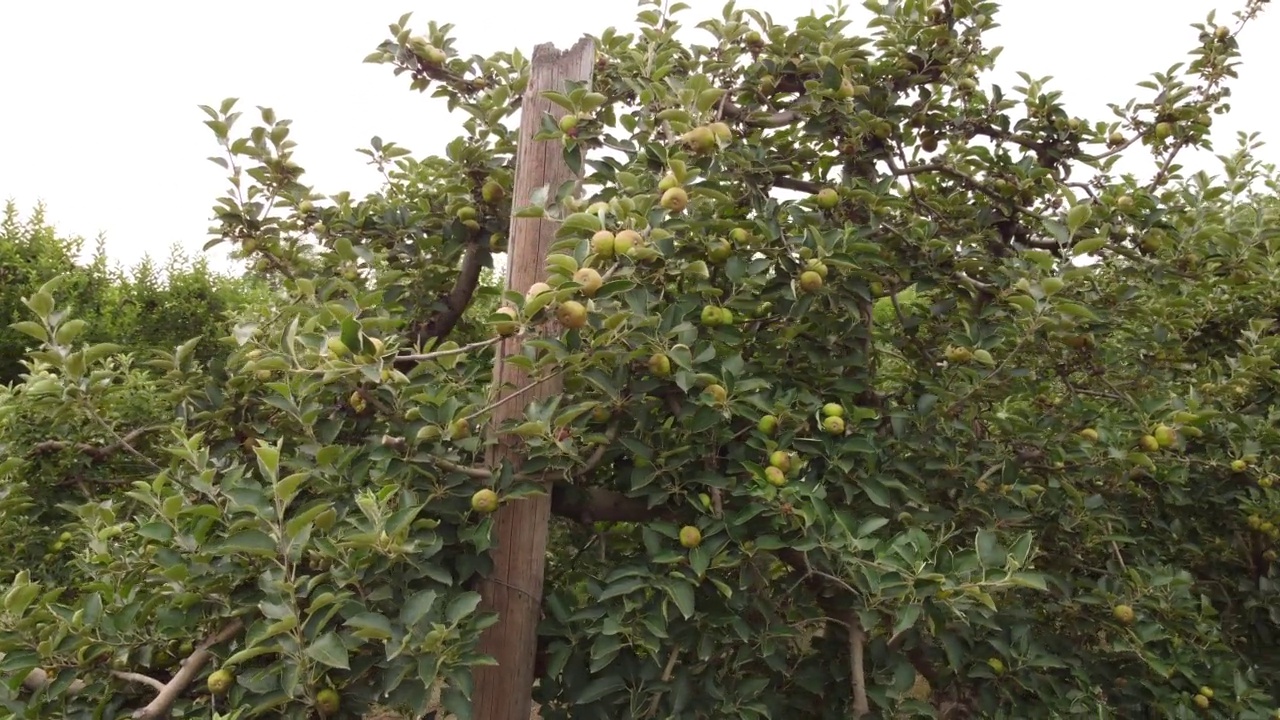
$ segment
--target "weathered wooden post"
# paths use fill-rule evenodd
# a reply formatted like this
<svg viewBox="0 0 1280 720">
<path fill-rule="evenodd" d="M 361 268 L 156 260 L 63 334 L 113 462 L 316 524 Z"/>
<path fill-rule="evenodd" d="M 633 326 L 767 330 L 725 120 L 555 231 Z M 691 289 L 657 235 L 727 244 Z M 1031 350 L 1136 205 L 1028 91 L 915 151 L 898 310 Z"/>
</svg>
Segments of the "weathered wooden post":
<svg viewBox="0 0 1280 720">
<path fill-rule="evenodd" d="M 504 505 L 494 516 L 493 573 L 481 583 L 482 608 L 498 612 L 500 619 L 482 638 L 479 650 L 496 658 L 497 666 L 476 668 L 473 711 L 474 720 L 523 720 L 529 717 L 545 566 L 550 510 L 550 487 L 547 493 Z M 513 209 L 529 205 L 533 191 L 547 185 L 553 193 L 562 184 L 577 177 L 562 159 L 563 143 L 533 141 L 545 113 L 563 116 L 565 111 L 542 97 L 543 91 L 564 91 L 567 82 L 590 82 L 596 51 L 591 38 L 584 38 L 564 53 L 547 43 L 534 48 L 528 84 L 523 99 L 514 178 Z M 511 218 L 507 280 L 507 288 L 524 294 L 533 283 L 545 280 L 545 259 L 554 240 L 556 224 L 540 218 Z M 529 384 L 530 378 L 520 367 L 504 362 L 506 356 L 520 352 L 520 338 L 511 337 L 498 346 L 494 377 L 501 398 Z M 492 419 L 494 427 L 513 417 L 520 417 L 529 402 L 553 396 L 561 391 L 562 383 L 554 377 L 497 406 Z M 520 446 L 508 436 L 491 447 L 488 467 L 496 467 L 502 461 L 520 462 Z"/>
</svg>

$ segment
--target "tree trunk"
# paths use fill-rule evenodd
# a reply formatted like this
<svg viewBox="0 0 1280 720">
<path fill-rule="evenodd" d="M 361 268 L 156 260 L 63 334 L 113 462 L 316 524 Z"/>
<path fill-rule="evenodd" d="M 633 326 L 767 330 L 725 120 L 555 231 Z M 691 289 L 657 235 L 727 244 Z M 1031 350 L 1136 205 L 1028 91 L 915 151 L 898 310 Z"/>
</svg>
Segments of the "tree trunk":
<svg viewBox="0 0 1280 720">
<path fill-rule="evenodd" d="M 550 487 L 544 494 L 504 504 L 494 516 L 493 572 L 481 582 L 482 609 L 496 611 L 500 620 L 481 638 L 480 651 L 497 659 L 497 665 L 476 668 L 473 701 L 474 720 L 523 720 L 530 717 L 537 645 L 536 629 L 540 619 L 550 507 Z M 595 58 L 594 42 L 585 37 L 567 51 L 560 52 L 548 43 L 534 48 L 529 82 L 523 98 L 513 193 L 513 211 L 530 204 L 531 194 L 545 185 L 553 196 L 560 184 L 577 178 L 562 158 L 563 144 L 555 141 L 534 142 L 545 112 L 562 117 L 566 112 L 540 96 L 545 90 L 564 92 L 566 81 L 590 82 Z M 523 293 L 534 283 L 545 280 L 545 259 L 554 240 L 556 223 L 536 218 L 512 218 L 509 244 L 507 288 Z M 508 338 L 497 347 L 494 377 L 500 400 L 531 381 L 521 368 L 503 362 L 506 356 L 520 352 L 520 338 Z M 513 417 L 521 417 L 528 402 L 554 396 L 563 389 L 559 378 L 546 381 L 497 407 L 492 418 L 494 427 Z M 520 441 L 508 436 L 491 446 L 488 467 L 497 467 L 502 460 L 520 464 Z"/>
</svg>

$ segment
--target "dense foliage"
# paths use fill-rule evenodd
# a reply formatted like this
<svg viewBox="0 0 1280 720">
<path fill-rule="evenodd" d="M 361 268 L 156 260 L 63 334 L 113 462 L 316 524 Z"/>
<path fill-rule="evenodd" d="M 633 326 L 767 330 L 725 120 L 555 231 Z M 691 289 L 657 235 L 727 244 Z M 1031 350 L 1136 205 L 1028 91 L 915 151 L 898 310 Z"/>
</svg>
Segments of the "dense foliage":
<svg viewBox="0 0 1280 720">
<path fill-rule="evenodd" d="M 22 303 L 52 277 L 63 277 L 60 300 L 73 314 L 87 323 L 84 339 L 91 342 L 113 341 L 131 350 L 170 349 L 196 336 L 215 338 L 225 333 L 230 309 L 264 298 L 266 289 L 257 278 L 233 278 L 213 271 L 204 258 L 190 258 L 175 248 L 162 266 L 147 258 L 127 272 L 111 265 L 100 242 L 87 263 L 79 262 L 85 246 L 81 239 L 61 237 L 47 220 L 42 206 L 23 219 L 14 203 L 7 203 L 0 224 L 0 384 L 19 380 L 31 337 L 11 328 L 10 324 L 29 319 L 29 309 Z M 196 349 L 196 359 L 205 363 L 215 360 L 219 345 L 209 342 Z"/>
<path fill-rule="evenodd" d="M 560 142 L 585 182 L 512 199 L 516 115 L 530 66 L 520 53 L 464 57 L 436 24 L 417 37 L 403 17 L 372 56 L 468 114 L 444 156 L 422 159 L 377 138 L 367 152 L 387 183 L 369 198 L 316 192 L 292 157 L 289 124 L 264 107 L 248 132 L 234 100 L 206 109 L 232 185 L 217 207 L 221 242 L 232 242 L 279 291 L 238 309 L 224 367 L 198 360 L 209 335 L 139 362 L 98 341 L 65 280 L 30 293 L 19 329 L 35 342 L 29 371 L 0 398 L 0 534 L 11 543 L 55 541 L 57 564 L 30 549 L 1 561 L 12 576 L 0 616 L 0 703 L 17 717 L 287 716 L 369 716 L 377 707 L 416 716 L 435 703 L 467 719 L 480 633 L 503 620 L 481 610 L 474 582 L 491 568 L 490 487 L 507 513 L 550 481 L 554 514 L 535 696 L 544 718 L 1151 717 L 1280 718 L 1277 443 L 1280 186 L 1249 143 L 1222 155 L 1222 175 L 1183 174 L 1176 158 L 1205 149 L 1239 57 L 1237 34 L 1265 3 L 1250 0 L 1232 24 L 1199 24 L 1190 61 L 1144 84 L 1150 97 L 1115 106 L 1113 119 L 1071 118 L 1043 80 L 1003 89 L 980 81 L 997 54 L 982 38 L 998 16 L 996 2 L 870 2 L 874 36 L 858 37 L 840 15 L 800 18 L 793 29 L 731 6 L 700 23 L 708 45 L 681 44 L 675 15 L 644 5 L 639 34 L 601 33 L 593 83 L 551 97 L 573 120 L 545 119 L 539 142 Z M 515 215 L 555 217 L 560 241 L 546 264 L 548 288 L 502 294 L 481 282 Z M 525 341 L 514 361 L 565 389 L 509 426 L 491 428 L 493 351 L 514 333 Z M 484 467 L 485 446 L 501 434 L 521 438 L 522 466 Z M 1117 176 L 1113 163 L 1136 153 L 1153 157 L 1151 177 Z"/>
</svg>

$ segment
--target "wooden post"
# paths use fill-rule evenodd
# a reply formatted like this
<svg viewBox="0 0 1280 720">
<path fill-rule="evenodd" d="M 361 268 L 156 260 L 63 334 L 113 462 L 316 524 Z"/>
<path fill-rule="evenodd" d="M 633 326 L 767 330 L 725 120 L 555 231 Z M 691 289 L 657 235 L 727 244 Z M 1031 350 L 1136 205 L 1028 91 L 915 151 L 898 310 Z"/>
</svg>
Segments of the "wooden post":
<svg viewBox="0 0 1280 720">
<path fill-rule="evenodd" d="M 472 718 L 476 720 L 524 720 L 530 717 L 537 645 L 536 630 L 540 620 L 550 508 L 550 487 L 547 493 L 506 504 L 494 515 L 493 572 L 481 582 L 482 608 L 498 612 L 500 621 L 485 632 L 479 650 L 497 659 L 497 665 L 475 668 Z M 566 81 L 590 82 L 595 58 L 594 42 L 585 37 L 568 50 L 560 53 L 549 43 L 534 48 L 528 84 L 523 99 L 514 178 L 513 209 L 527 206 L 535 189 L 547 185 L 553 194 L 562 183 L 577 178 L 562 159 L 563 143 L 533 141 L 545 113 L 563 116 L 565 111 L 540 96 L 545 90 L 564 92 Z M 538 218 L 513 218 L 510 227 L 507 288 L 524 294 L 533 283 L 545 280 L 545 260 L 554 241 L 555 223 Z M 494 377 L 501 399 L 531 381 L 521 368 L 504 362 L 506 356 L 520 352 L 520 339 L 510 337 L 497 347 Z M 558 395 L 563 386 L 558 378 L 540 384 L 494 409 L 493 426 L 522 415 L 529 402 Z M 490 449 L 489 468 L 503 461 L 520 462 L 519 441 L 506 436 Z"/>
</svg>

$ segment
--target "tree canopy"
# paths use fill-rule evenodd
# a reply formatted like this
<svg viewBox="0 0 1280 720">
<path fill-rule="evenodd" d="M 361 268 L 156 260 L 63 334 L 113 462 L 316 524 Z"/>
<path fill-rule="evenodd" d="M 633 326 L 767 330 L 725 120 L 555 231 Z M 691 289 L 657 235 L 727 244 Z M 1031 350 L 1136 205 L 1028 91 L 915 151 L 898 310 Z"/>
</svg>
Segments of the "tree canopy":
<svg viewBox="0 0 1280 720">
<path fill-rule="evenodd" d="M 86 323 L 85 340 L 95 342 L 112 341 L 132 350 L 170 349 L 196 336 L 215 338 L 224 333 L 230 309 L 263 298 L 264 284 L 259 278 L 236 278 L 213 271 L 205 258 L 192 258 L 175 248 L 163 265 L 147 258 L 128 271 L 111 265 L 100 240 L 87 263 L 80 260 L 86 246 L 82 239 L 62 237 L 48 221 L 43 205 L 24 217 L 13 202 L 6 204 L 0 224 L 0 335 L 0 382 L 19 380 L 31 337 L 11 328 L 10 324 L 27 320 L 31 311 L 22 303 L 51 278 L 62 277 L 60 300 L 65 307 Z M 196 349 L 196 359 L 206 363 L 214 361 L 220 346 L 208 341 Z"/>
<path fill-rule="evenodd" d="M 1228 106 L 1244 33 L 1267 3 L 1247 0 L 1231 21 L 1192 24 L 1189 60 L 1142 83 L 1143 97 L 1115 104 L 1111 118 L 1074 117 L 1047 80 L 1026 76 L 1013 88 L 983 81 L 999 53 L 983 39 L 998 18 L 997 2 L 866 2 L 875 20 L 859 35 L 842 12 L 798 18 L 791 27 L 733 5 L 696 23 L 703 45 L 678 39 L 682 8 L 642 2 L 638 33 L 600 32 L 592 82 L 563 88 L 535 141 L 553 148 L 583 179 L 513 198 L 518 121 L 531 64 L 521 52 L 466 55 L 437 23 L 414 29 L 407 14 L 369 57 L 466 116 L 443 156 L 424 157 L 377 137 L 365 151 L 386 185 L 367 197 L 312 188 L 295 158 L 289 122 L 265 106 L 246 117 L 234 99 L 204 108 L 231 185 L 215 206 L 218 243 L 230 243 L 274 289 L 231 307 L 232 321 L 160 351 L 113 338 L 111 322 L 88 315 L 65 277 L 31 289 L 15 329 L 30 338 L 26 373 L 0 393 L 0 525 L 7 582 L 0 618 L 0 705 L 16 717 L 417 717 L 433 707 L 470 719 L 481 637 L 504 621 L 482 607 L 477 582 L 493 569 L 493 521 L 547 491 L 553 511 L 533 698 L 543 718 L 1280 717 L 1277 424 L 1280 209 L 1276 170 L 1255 160 L 1256 136 L 1219 155 L 1220 174 L 1184 172 L 1179 159 L 1213 149 L 1208 130 Z M 559 227 L 542 285 L 505 291 L 488 276 L 520 217 L 552 219 Z M 564 389 L 495 427 L 494 360 L 519 341 L 505 361 Z M 514 442 L 521 463 L 486 464 L 487 446 Z M 1115 172 L 1119 159 L 1150 157 L 1145 177 Z M 206 300 L 183 295 L 186 318 Z"/>
</svg>

